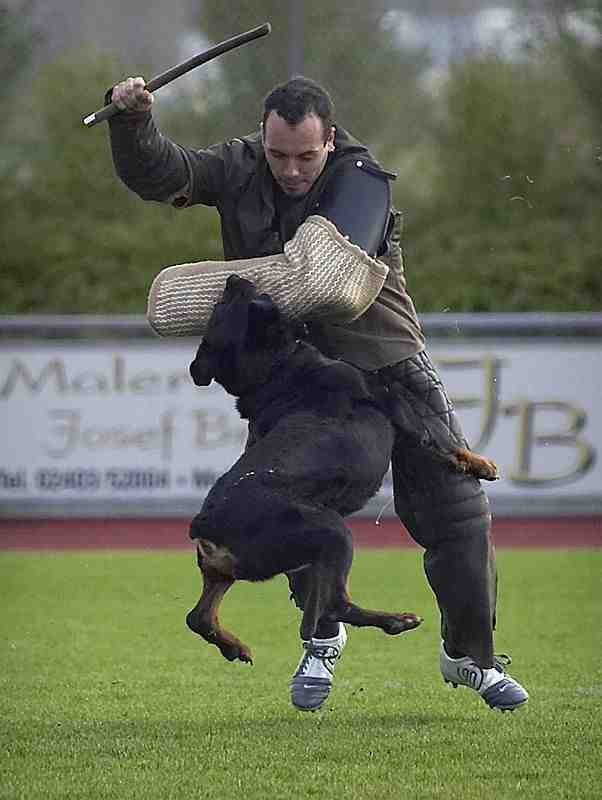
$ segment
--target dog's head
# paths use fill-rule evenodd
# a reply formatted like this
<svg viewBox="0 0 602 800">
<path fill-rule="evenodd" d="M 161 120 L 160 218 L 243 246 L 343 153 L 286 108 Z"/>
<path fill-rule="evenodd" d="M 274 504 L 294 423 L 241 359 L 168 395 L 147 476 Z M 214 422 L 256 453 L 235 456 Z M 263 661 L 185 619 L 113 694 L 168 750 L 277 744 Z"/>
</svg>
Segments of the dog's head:
<svg viewBox="0 0 602 800">
<path fill-rule="evenodd" d="M 253 283 L 236 275 L 231 275 L 227 281 L 221 301 L 216 304 L 209 322 L 207 331 L 200 344 L 195 359 L 190 366 L 190 373 L 196 385 L 209 385 L 214 379 L 232 395 L 239 396 L 264 383 L 280 355 L 295 339 L 295 328 L 285 321 L 269 295 L 258 293 Z"/>
</svg>

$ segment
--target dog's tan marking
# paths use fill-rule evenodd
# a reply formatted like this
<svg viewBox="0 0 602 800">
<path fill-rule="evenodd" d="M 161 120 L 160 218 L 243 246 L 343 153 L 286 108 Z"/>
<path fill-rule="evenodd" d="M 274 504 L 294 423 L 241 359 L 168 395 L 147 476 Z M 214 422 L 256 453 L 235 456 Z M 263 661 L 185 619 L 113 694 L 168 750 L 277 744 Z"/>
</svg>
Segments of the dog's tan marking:
<svg viewBox="0 0 602 800">
<path fill-rule="evenodd" d="M 471 451 L 466 448 L 460 448 L 455 451 L 455 455 L 459 467 L 465 472 L 481 479 L 492 481 L 496 480 L 500 477 L 497 465 L 494 462 Z"/>
<path fill-rule="evenodd" d="M 233 554 L 226 548 L 218 545 L 206 539 L 197 539 L 197 549 L 199 557 L 199 565 L 204 573 L 214 573 L 225 578 L 234 580 L 236 560 Z"/>
</svg>

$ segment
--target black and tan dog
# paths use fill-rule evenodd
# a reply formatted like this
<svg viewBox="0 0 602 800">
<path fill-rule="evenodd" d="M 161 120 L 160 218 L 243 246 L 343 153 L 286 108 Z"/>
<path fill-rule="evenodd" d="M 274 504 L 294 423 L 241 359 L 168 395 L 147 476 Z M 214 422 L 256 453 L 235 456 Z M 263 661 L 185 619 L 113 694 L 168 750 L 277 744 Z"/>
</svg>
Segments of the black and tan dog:
<svg viewBox="0 0 602 800">
<path fill-rule="evenodd" d="M 346 583 L 353 556 L 352 536 L 343 518 L 360 509 L 378 490 L 388 467 L 393 441 L 393 427 L 368 390 L 361 372 L 348 364 L 323 357 L 313 346 L 296 338 L 295 327 L 285 321 L 268 295 L 259 295 L 251 282 L 232 275 L 228 280 L 221 302 L 217 304 L 190 371 L 196 385 L 207 385 L 214 379 L 236 398 L 240 416 L 249 420 L 252 442 L 234 466 L 216 482 L 191 526 L 190 536 L 197 541 L 198 562 L 203 578 L 202 598 L 186 617 L 189 628 L 217 647 L 226 659 L 252 662 L 250 649 L 218 623 L 218 607 L 225 593 L 236 580 L 264 581 L 278 574 L 304 569 L 309 585 L 300 630 L 302 640 L 310 640 L 320 619 L 337 620 L 357 626 L 375 626 L 392 635 L 417 627 L 422 620 L 413 613 L 390 613 L 363 609 L 351 602 Z"/>
<path fill-rule="evenodd" d="M 422 620 L 414 614 L 364 610 L 351 602 L 346 583 L 353 557 L 352 536 L 343 518 L 362 508 L 378 490 L 389 464 L 395 432 L 382 403 L 368 389 L 363 372 L 344 362 L 325 358 L 316 348 L 296 337 L 296 327 L 286 321 L 268 295 L 259 295 L 252 283 L 235 275 L 229 278 L 221 301 L 217 304 L 190 370 L 195 384 L 203 386 L 215 380 L 236 398 L 240 416 L 249 420 L 250 443 L 241 458 L 216 482 L 191 526 L 190 537 L 197 541 L 198 562 L 203 578 L 202 598 L 186 617 L 189 628 L 219 648 L 225 659 L 251 662 L 250 649 L 218 624 L 218 609 L 223 596 L 236 580 L 263 581 L 282 573 L 302 571 L 305 599 L 300 632 L 303 640 L 311 639 L 320 620 L 342 621 L 358 627 L 375 626 L 392 635 L 417 627 Z M 497 465 L 462 446 L 439 454 L 452 467 L 489 481 L 497 478 Z"/>
</svg>

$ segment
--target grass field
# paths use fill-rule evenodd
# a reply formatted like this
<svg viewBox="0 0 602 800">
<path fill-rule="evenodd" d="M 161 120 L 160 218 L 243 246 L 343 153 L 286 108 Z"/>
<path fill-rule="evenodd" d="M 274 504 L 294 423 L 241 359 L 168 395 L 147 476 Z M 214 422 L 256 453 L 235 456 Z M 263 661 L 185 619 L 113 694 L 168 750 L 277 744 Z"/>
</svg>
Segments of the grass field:
<svg viewBox="0 0 602 800">
<path fill-rule="evenodd" d="M 602 695 L 600 601 L 601 551 L 501 551 L 498 556 L 502 578 L 497 649 L 514 654 L 512 671 L 531 692 L 529 706 L 511 715 L 490 711 L 471 689 L 445 687 L 437 670 L 438 618 L 416 550 L 361 551 L 356 555 L 352 584 L 353 595 L 364 605 L 419 612 L 426 620 L 421 629 L 393 639 L 373 630 L 352 631 L 327 707 L 317 714 L 302 714 L 289 707 L 287 682 L 299 656 L 296 609 L 287 600 L 287 585 L 282 577 L 264 585 L 236 584 L 224 603 L 222 620 L 253 647 L 255 667 L 230 663 L 184 628 L 184 614 L 197 600 L 199 579 L 191 552 L 0 553 L 0 683 L 0 798 L 113 798 L 294 799 L 483 798 L 599 798 L 602 793 L 601 715 Z"/>
</svg>

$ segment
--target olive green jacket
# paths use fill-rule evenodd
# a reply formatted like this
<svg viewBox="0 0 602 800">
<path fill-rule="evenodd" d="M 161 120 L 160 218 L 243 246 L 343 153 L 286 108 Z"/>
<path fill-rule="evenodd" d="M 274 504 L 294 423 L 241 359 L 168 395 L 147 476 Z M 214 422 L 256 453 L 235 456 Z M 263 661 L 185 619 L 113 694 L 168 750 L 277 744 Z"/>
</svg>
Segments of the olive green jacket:
<svg viewBox="0 0 602 800">
<path fill-rule="evenodd" d="M 182 147 L 158 132 L 150 112 L 117 115 L 110 122 L 111 145 L 116 172 L 126 185 L 144 199 L 170 203 L 179 208 L 200 204 L 216 207 L 220 215 L 225 260 L 272 255 L 283 251 L 285 230 L 295 230 L 309 215 L 317 213 L 320 195 L 334 172 L 350 160 L 361 161 L 367 169 L 377 170 L 388 176 L 365 147 L 343 129 L 337 127 L 334 152 L 330 154 L 323 171 L 302 203 L 294 204 L 291 211 L 295 219 L 279 220 L 275 200 L 275 185 L 264 153 L 260 132 L 198 150 Z M 310 338 L 326 355 L 345 360 L 367 370 L 374 370 L 400 361 L 423 349 L 424 341 L 422 331 L 406 287 L 399 239 L 401 216 L 393 210 L 386 235 L 378 255 L 389 267 L 389 273 L 383 289 L 374 303 L 360 318 L 346 325 L 309 324 Z"/>
</svg>

